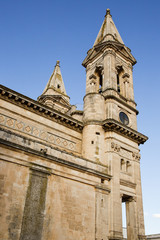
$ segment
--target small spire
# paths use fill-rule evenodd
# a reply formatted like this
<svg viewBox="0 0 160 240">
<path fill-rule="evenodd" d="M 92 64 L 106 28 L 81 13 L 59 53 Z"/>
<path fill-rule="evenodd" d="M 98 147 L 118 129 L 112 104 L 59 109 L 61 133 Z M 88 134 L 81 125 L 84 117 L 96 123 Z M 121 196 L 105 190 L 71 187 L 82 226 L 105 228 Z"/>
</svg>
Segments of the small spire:
<svg viewBox="0 0 160 240">
<path fill-rule="evenodd" d="M 109 7 L 106 11 L 106 15 L 104 16 L 110 15 L 111 16 Z"/>
<path fill-rule="evenodd" d="M 54 70 L 45 88 L 43 92 L 43 95 L 63 95 L 67 96 L 63 80 L 62 75 L 60 69 L 60 62 L 61 61 L 57 60 L 55 65 Z"/>
</svg>

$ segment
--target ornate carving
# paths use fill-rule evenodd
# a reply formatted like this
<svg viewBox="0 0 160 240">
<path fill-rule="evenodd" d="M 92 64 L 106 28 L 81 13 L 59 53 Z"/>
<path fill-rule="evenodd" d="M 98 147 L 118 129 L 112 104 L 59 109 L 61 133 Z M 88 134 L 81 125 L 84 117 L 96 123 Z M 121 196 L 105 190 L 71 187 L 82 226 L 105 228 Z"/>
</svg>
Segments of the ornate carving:
<svg viewBox="0 0 160 240">
<path fill-rule="evenodd" d="M 133 152 L 132 154 L 133 160 L 135 160 L 139 161 L 141 157 L 140 153 Z"/>
<path fill-rule="evenodd" d="M 118 145 L 113 142 L 111 144 L 111 148 L 116 152 L 120 152 L 120 148 L 121 149 L 119 145 Z"/>
</svg>

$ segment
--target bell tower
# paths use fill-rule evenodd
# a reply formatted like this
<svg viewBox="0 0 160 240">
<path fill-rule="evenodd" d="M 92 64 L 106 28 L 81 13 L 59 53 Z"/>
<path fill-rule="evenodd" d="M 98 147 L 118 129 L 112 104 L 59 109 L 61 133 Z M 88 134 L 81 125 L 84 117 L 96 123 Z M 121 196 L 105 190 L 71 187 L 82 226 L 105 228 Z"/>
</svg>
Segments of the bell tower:
<svg viewBox="0 0 160 240">
<path fill-rule="evenodd" d="M 112 177 L 110 184 L 110 192 L 106 206 L 108 206 L 107 216 L 106 216 L 108 223 L 105 236 L 103 236 L 103 240 L 111 239 L 115 240 L 123 238 L 122 219 L 122 202 L 124 202 L 126 207 L 126 216 L 127 240 L 145 239 L 144 223 L 142 197 L 141 185 L 139 144 L 143 144 L 148 138 L 137 131 L 137 115 L 138 113 L 134 99 L 133 79 L 132 70 L 136 60 L 131 53 L 130 49 L 126 47 L 113 21 L 109 9 L 107 9 L 104 21 L 102 25 L 92 48 L 87 52 L 87 56 L 82 64 L 86 69 L 86 94 L 84 98 L 84 109 L 83 120 L 84 124 L 82 146 L 82 154 L 85 158 L 108 167 L 108 172 Z M 101 232 L 96 239 L 102 240 Z"/>
</svg>

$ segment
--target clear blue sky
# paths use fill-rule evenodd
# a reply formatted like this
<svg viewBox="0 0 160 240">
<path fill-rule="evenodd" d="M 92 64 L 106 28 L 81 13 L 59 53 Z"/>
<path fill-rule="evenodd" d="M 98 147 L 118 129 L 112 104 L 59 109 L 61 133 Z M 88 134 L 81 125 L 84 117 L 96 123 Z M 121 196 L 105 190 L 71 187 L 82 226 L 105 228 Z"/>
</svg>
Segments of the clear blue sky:
<svg viewBox="0 0 160 240">
<path fill-rule="evenodd" d="M 138 130 L 149 137 L 148 142 L 141 147 L 141 168 L 146 234 L 155 233 L 160 233 L 160 152 L 159 154 L 160 143 L 159 139 L 160 135 L 160 70 L 160 0 L 98 0 L 7 0 L 0 0 L 0 83 L 23 94 L 35 99 L 41 94 L 55 66 L 56 60 L 60 60 L 62 74 L 65 84 L 67 93 L 71 98 L 71 104 L 83 104 L 83 97 L 85 93 L 85 70 L 81 65 L 86 53 L 92 46 L 94 42 L 104 18 L 106 9 L 110 8 L 113 19 L 125 44 L 130 48 L 138 63 L 134 67 L 134 77 L 135 99 L 138 105 L 137 108 L 140 112 L 138 119 Z"/>
</svg>

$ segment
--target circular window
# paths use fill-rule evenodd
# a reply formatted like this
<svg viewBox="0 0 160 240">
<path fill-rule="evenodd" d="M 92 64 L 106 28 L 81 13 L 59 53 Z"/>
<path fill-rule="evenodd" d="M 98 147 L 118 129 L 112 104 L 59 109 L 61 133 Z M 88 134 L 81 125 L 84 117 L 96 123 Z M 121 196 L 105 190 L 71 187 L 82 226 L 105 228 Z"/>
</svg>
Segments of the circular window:
<svg viewBox="0 0 160 240">
<path fill-rule="evenodd" d="M 128 117 L 124 112 L 120 112 L 119 115 L 120 120 L 123 124 L 128 125 L 129 123 L 129 118 Z"/>
</svg>

